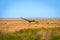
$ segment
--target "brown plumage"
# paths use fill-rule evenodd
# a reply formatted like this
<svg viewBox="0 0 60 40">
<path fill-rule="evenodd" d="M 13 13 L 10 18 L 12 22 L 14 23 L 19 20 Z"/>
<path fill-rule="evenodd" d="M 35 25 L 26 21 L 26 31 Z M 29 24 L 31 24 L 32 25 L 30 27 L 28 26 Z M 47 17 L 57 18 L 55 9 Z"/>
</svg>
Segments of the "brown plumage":
<svg viewBox="0 0 60 40">
<path fill-rule="evenodd" d="M 30 19 L 21 18 L 23 19 L 29 22 L 29 23 L 33 22 L 37 22 L 38 21 L 32 20 L 28 20 Z"/>
</svg>

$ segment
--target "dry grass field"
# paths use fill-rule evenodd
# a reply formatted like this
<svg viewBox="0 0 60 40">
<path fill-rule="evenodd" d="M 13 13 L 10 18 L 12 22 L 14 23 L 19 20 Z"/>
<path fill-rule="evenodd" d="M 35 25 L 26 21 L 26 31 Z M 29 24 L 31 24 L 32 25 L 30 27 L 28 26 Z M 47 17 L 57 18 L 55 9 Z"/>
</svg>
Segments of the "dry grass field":
<svg viewBox="0 0 60 40">
<path fill-rule="evenodd" d="M 29 23 L 28 21 L 21 19 L 0 19 L 0 40 L 60 40 L 60 19 L 33 19 L 36 20 L 38 22 L 33 22 Z"/>
<path fill-rule="evenodd" d="M 28 21 L 21 19 L 0 19 L 0 31 L 3 32 L 14 32 L 19 30 L 22 29 L 35 28 L 43 28 L 41 27 L 45 28 L 49 28 L 60 27 L 60 19 L 33 19 L 37 21 L 37 23 L 34 22 L 30 23 Z"/>
</svg>

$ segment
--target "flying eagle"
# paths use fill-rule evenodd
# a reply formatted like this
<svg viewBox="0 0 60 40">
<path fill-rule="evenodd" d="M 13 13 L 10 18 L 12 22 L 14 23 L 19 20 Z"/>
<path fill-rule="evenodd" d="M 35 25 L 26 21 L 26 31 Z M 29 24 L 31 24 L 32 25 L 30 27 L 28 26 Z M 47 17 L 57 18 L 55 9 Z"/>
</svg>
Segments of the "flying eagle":
<svg viewBox="0 0 60 40">
<path fill-rule="evenodd" d="M 30 23 L 34 22 L 38 22 L 35 20 L 31 20 L 23 18 L 20 18 L 27 21 Z"/>
</svg>

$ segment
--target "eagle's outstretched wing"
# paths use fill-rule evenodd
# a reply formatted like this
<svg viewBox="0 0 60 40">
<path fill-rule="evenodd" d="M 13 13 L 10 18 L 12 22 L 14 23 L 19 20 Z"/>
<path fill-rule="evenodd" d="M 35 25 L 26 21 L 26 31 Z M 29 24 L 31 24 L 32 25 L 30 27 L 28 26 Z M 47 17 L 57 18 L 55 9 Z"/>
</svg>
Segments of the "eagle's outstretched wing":
<svg viewBox="0 0 60 40">
<path fill-rule="evenodd" d="M 32 22 L 36 22 L 38 21 L 32 20 L 31 20 L 24 18 L 20 18 L 27 21 L 30 23 Z"/>
</svg>

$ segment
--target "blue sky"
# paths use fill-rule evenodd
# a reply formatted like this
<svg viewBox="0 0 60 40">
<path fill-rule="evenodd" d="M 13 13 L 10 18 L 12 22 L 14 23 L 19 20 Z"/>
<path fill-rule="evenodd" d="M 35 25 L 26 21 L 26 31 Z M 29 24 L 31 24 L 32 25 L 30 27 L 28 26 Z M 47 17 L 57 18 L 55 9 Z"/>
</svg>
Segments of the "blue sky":
<svg viewBox="0 0 60 40">
<path fill-rule="evenodd" d="M 0 18 L 14 18 L 27 17 L 34 17 L 47 18 L 60 18 L 60 0 L 0 0 Z"/>
</svg>

